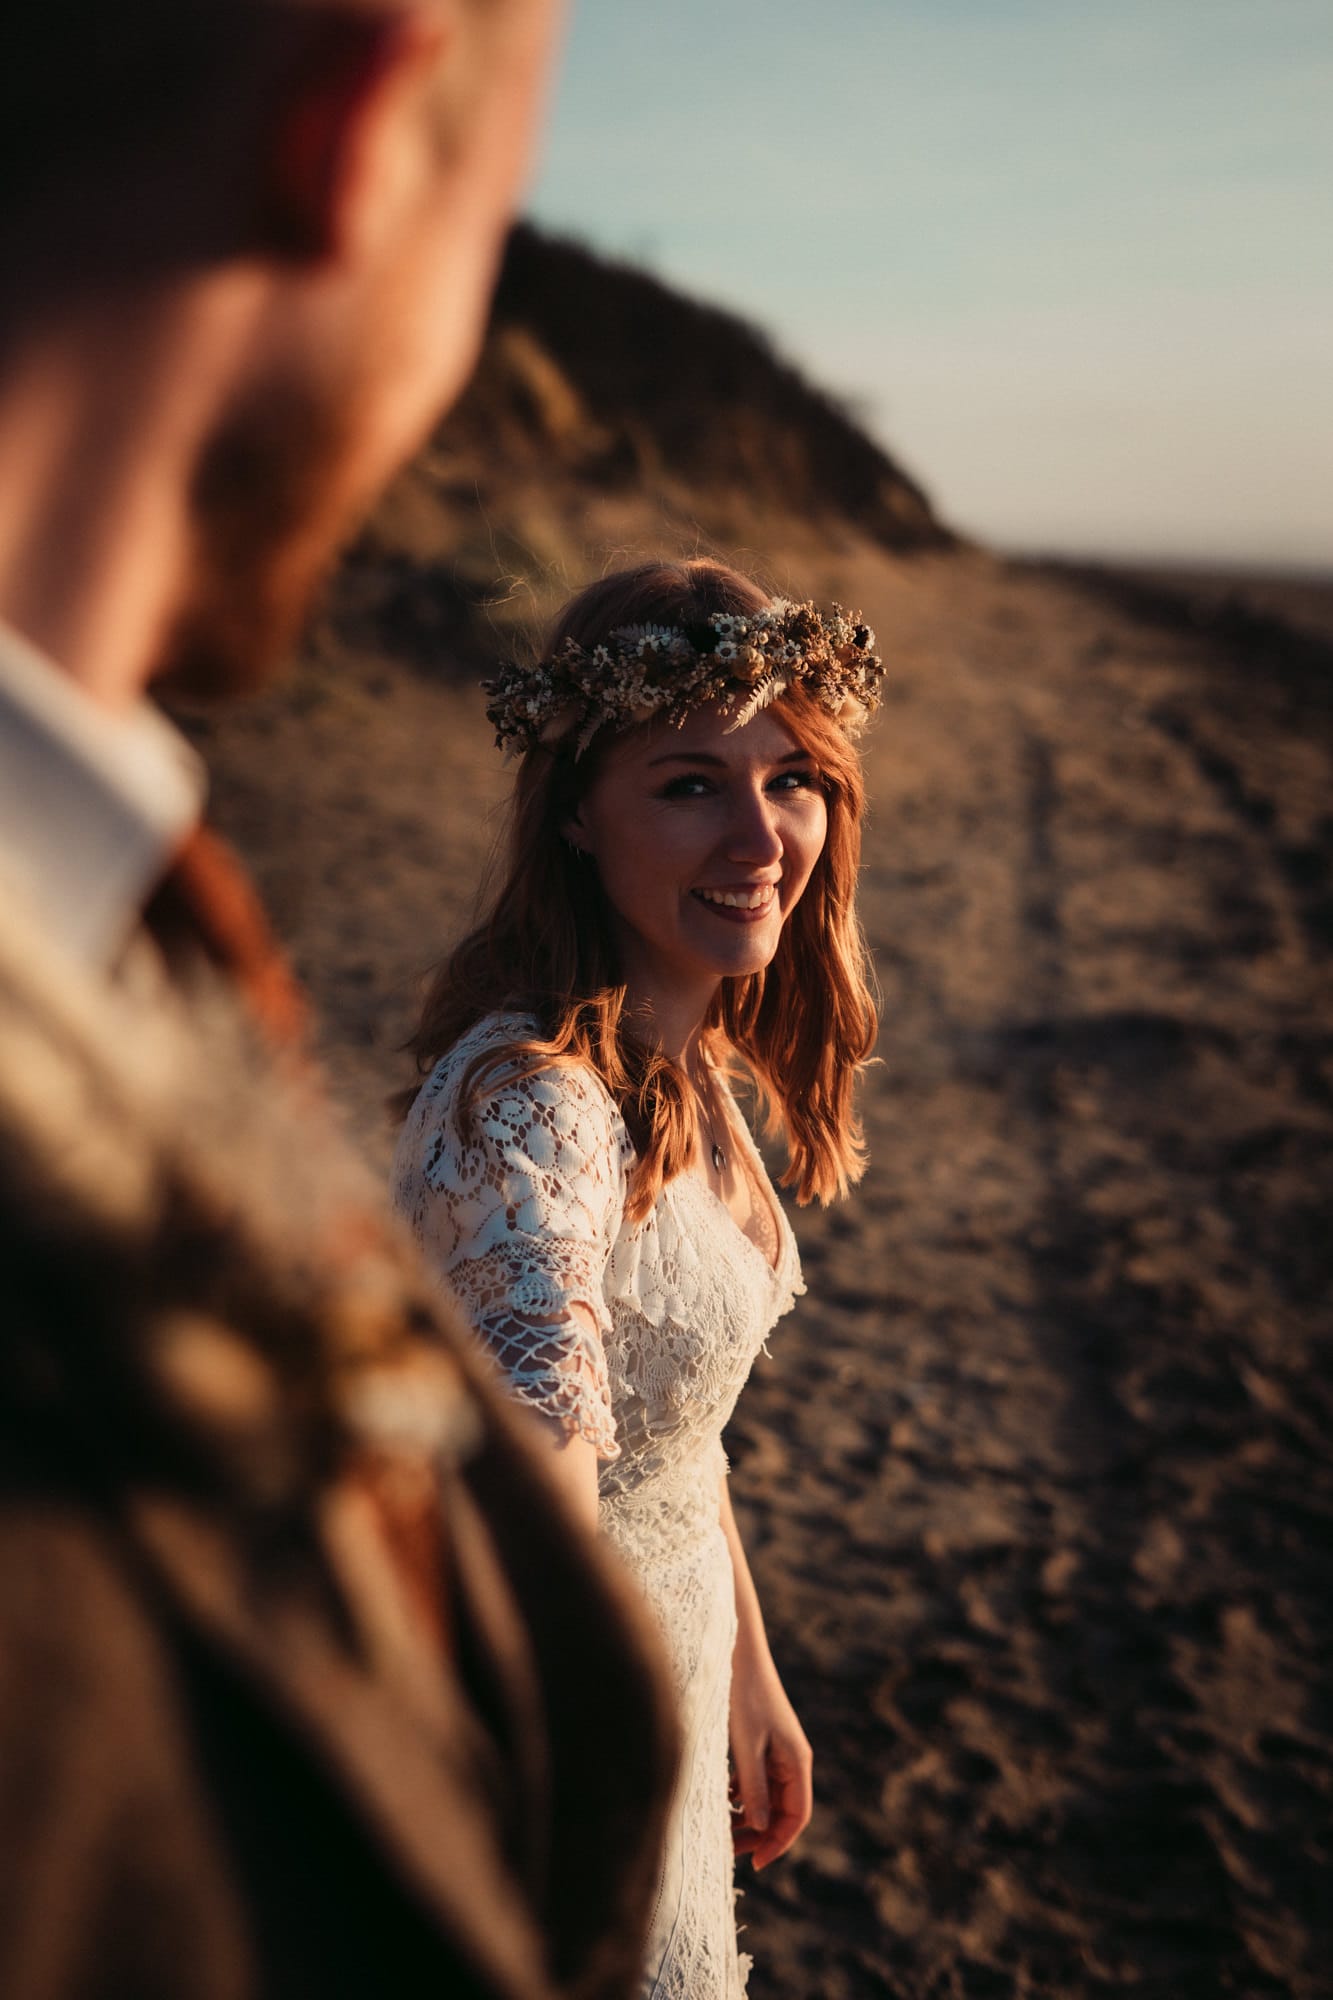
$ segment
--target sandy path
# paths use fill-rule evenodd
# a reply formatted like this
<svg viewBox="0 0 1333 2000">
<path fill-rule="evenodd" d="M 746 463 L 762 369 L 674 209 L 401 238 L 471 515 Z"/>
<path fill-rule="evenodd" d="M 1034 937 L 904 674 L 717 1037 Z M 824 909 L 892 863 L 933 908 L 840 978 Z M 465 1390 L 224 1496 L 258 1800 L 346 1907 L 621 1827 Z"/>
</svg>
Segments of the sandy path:
<svg viewBox="0 0 1333 2000">
<path fill-rule="evenodd" d="M 1327 638 L 1252 617 L 1203 623 L 975 556 L 899 565 L 852 552 L 824 588 L 868 606 L 897 664 L 895 695 L 868 754 L 874 811 L 863 896 L 886 996 L 882 1057 L 867 1096 L 873 1167 L 852 1204 L 798 1219 L 810 1292 L 762 1362 L 733 1429 L 736 1487 L 778 1654 L 817 1748 L 822 1804 L 801 1852 L 746 1889 L 755 2000 L 864 1997 L 1333 1994 L 1330 1550 L 1333 1546 L 1328 1200 L 1333 1129 L 1333 831 Z M 383 1160 L 379 1097 L 394 1082 L 416 974 L 470 900 L 499 786 L 473 696 L 413 678 L 390 662 L 336 658 L 328 641 L 286 691 L 211 733 L 219 813 L 251 856 L 323 1010 L 331 1069 L 359 1137 Z"/>
</svg>

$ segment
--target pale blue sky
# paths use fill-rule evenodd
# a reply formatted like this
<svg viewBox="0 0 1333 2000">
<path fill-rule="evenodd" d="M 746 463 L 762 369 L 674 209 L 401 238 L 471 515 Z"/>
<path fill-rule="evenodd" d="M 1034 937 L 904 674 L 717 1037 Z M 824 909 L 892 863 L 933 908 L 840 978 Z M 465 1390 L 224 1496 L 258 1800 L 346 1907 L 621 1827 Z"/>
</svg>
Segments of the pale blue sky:
<svg viewBox="0 0 1333 2000">
<path fill-rule="evenodd" d="M 958 525 L 1008 546 L 1333 567 L 1333 0 L 679 0 L 579 0 L 533 205 L 537 218 L 759 320 L 814 377 L 849 398 Z"/>
</svg>

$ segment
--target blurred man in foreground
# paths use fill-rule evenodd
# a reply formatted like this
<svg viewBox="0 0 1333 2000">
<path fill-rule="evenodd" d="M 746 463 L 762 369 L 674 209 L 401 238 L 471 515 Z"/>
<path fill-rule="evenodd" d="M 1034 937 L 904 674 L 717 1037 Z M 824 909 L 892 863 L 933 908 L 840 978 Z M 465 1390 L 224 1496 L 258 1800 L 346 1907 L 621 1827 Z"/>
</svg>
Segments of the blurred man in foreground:
<svg viewBox="0 0 1333 2000">
<path fill-rule="evenodd" d="M 285 648 L 336 545 L 467 376 L 504 228 L 520 182 L 555 23 L 546 0 L 14 0 L 0 78 L 0 1725 L 0 1990 L 8 2000 L 336 1995 L 612 1996 L 629 1990 L 637 1966 L 669 1766 L 669 1735 L 636 1612 L 561 1509 L 334 1134 L 293 1044 L 301 1006 L 236 866 L 198 825 L 201 783 L 188 751 L 143 699 L 154 678 L 221 693 L 257 682 Z"/>
</svg>

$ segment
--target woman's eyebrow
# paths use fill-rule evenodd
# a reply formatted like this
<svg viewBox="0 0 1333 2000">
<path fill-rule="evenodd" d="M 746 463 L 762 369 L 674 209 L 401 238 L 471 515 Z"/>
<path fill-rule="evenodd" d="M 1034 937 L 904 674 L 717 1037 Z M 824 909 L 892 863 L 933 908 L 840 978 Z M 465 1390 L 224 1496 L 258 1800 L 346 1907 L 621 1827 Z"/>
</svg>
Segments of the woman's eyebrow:
<svg viewBox="0 0 1333 2000">
<path fill-rule="evenodd" d="M 697 766 L 707 766 L 715 768 L 726 768 L 729 760 L 710 753 L 698 753 L 683 751 L 667 752 L 648 760 L 648 768 L 671 762 L 682 762 Z M 800 761 L 814 762 L 812 754 L 799 747 L 773 761 L 778 764 L 788 764 Z"/>
</svg>

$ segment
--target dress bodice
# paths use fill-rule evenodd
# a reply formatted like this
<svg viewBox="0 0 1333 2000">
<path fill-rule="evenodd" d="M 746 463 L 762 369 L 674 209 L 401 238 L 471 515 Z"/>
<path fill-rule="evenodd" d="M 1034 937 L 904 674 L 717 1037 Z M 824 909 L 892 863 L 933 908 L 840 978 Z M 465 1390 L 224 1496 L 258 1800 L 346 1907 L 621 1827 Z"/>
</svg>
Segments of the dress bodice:
<svg viewBox="0 0 1333 2000">
<path fill-rule="evenodd" d="M 706 1455 L 719 1456 L 721 1433 L 765 1337 L 803 1288 L 794 1238 L 739 1112 L 732 1119 L 747 1168 L 777 1217 L 778 1255 L 773 1265 L 701 1176 L 689 1171 L 670 1182 L 642 1221 L 627 1220 L 624 1205 L 635 1151 L 617 1104 L 592 1069 L 577 1063 L 516 1080 L 502 1067 L 486 1081 L 468 1116 L 461 1103 L 464 1074 L 477 1059 L 501 1052 L 530 1026 L 514 1015 L 493 1015 L 478 1024 L 436 1065 L 409 1114 L 394 1163 L 394 1194 L 435 1267 L 448 1281 L 521 1400 L 585 1434 L 599 1453 L 602 1503 L 614 1513 L 631 1497 L 685 1507 Z M 582 1303 L 597 1333 L 569 1309 Z"/>
</svg>

